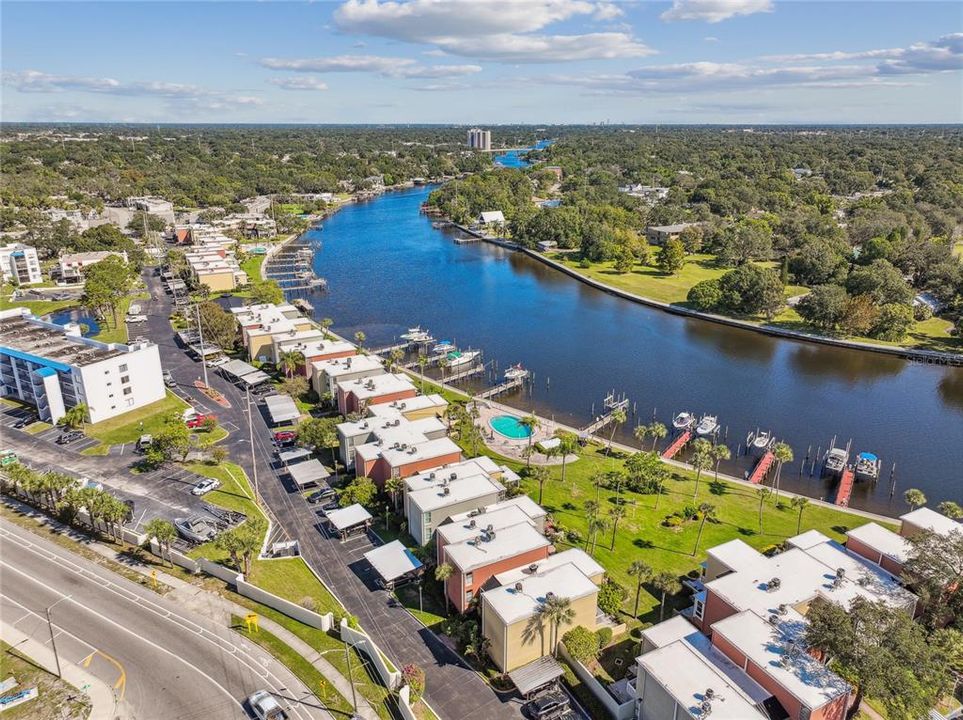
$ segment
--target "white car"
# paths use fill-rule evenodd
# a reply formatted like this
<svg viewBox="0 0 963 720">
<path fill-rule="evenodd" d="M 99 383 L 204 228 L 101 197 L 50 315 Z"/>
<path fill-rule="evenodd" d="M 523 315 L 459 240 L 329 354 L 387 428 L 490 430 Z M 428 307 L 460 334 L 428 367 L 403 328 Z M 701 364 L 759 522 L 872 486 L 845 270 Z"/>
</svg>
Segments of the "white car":
<svg viewBox="0 0 963 720">
<path fill-rule="evenodd" d="M 248 699 L 248 704 L 258 720 L 287 720 L 288 716 L 275 697 L 267 691 L 261 690 L 252 694 Z"/>
<path fill-rule="evenodd" d="M 149 318 L 145 315 L 128 315 L 127 318 L 127 323 L 139 323 L 146 322 Z"/>
<path fill-rule="evenodd" d="M 206 363 L 209 368 L 216 368 L 226 364 L 229 362 L 229 359 L 225 357 L 220 357 L 216 359 L 211 360 Z"/>
<path fill-rule="evenodd" d="M 219 487 L 221 483 L 217 480 L 213 479 L 206 479 L 199 482 L 192 488 L 191 493 L 196 496 L 200 496 L 214 490 Z"/>
</svg>

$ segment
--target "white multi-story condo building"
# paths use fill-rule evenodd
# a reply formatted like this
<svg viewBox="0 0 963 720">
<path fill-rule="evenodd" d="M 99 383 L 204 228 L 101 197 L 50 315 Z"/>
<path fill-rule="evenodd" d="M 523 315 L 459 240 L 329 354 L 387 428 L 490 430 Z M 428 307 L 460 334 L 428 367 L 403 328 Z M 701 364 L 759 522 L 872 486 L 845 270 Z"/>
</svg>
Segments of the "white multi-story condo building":
<svg viewBox="0 0 963 720">
<path fill-rule="evenodd" d="M 55 423 L 72 407 L 82 404 L 87 405 L 89 422 L 96 423 L 163 399 L 165 392 L 158 346 L 148 342 L 128 344 L 106 343 L 82 337 L 79 325 L 73 323 L 63 326 L 39 320 L 22 307 L 0 311 L 0 394 L 36 406 L 40 420 Z"/>
<path fill-rule="evenodd" d="M 60 257 L 58 263 L 60 281 L 67 283 L 75 283 L 83 281 L 83 273 L 85 269 L 106 259 L 111 256 L 115 256 L 127 263 L 128 257 L 125 251 L 91 251 L 87 252 L 65 254 Z"/>
<path fill-rule="evenodd" d="M 13 282 L 19 285 L 26 285 L 39 283 L 43 281 L 38 256 L 35 248 L 18 243 L 12 243 L 0 247 L 0 273 L 4 282 Z"/>
<path fill-rule="evenodd" d="M 470 149 L 486 151 L 491 150 L 491 132 L 488 130 L 484 130 L 477 128 L 468 129 L 467 136 L 467 145 Z"/>
</svg>

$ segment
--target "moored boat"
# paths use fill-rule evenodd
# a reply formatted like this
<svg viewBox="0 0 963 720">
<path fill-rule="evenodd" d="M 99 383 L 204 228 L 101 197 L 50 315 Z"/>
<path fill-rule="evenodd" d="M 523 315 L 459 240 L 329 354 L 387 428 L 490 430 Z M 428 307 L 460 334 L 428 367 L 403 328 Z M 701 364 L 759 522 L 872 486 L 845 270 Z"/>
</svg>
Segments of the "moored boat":
<svg viewBox="0 0 963 720">
<path fill-rule="evenodd" d="M 770 448 L 774 442 L 774 438 L 769 431 L 758 431 L 750 436 L 751 440 L 747 444 L 752 454 L 756 456 L 763 456 Z"/>
<path fill-rule="evenodd" d="M 431 353 L 439 355 L 446 354 L 457 349 L 452 342 L 447 340 L 442 340 L 434 345 Z"/>
<path fill-rule="evenodd" d="M 420 328 L 420 325 L 407 329 L 407 332 L 400 335 L 400 338 L 414 342 L 425 342 L 429 340 L 430 336 L 428 332 Z"/>
<path fill-rule="evenodd" d="M 452 368 L 461 366 L 470 363 L 479 356 L 480 352 L 478 351 L 468 351 L 464 352 L 458 351 L 449 352 L 446 357 L 448 361 L 448 365 Z"/>
<path fill-rule="evenodd" d="M 692 414 L 688 412 L 680 412 L 673 418 L 673 427 L 678 430 L 686 430 L 691 428 L 696 422 L 696 417 Z"/>
<path fill-rule="evenodd" d="M 716 416 L 708 415 L 704 415 L 700 420 L 695 430 L 696 434 L 700 436 L 705 436 L 714 434 L 718 430 L 719 426 L 718 420 Z"/>
<path fill-rule="evenodd" d="M 826 452 L 823 463 L 823 474 L 837 477 L 841 475 L 845 469 L 849 459 L 849 453 L 846 449 L 833 447 Z"/>
<path fill-rule="evenodd" d="M 875 454 L 867 452 L 862 452 L 857 455 L 855 467 L 855 476 L 857 480 L 865 480 L 876 481 L 879 477 L 881 466 L 881 461 Z"/>
<path fill-rule="evenodd" d="M 530 371 L 526 370 L 520 363 L 509 367 L 505 372 L 504 375 L 505 380 L 508 381 L 520 379 L 527 377 Z"/>
</svg>

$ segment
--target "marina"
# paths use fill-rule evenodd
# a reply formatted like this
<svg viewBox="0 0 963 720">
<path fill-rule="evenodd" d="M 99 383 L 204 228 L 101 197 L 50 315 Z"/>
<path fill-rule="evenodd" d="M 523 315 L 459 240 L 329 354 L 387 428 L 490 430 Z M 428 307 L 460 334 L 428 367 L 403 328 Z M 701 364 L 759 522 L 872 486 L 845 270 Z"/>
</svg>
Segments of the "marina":
<svg viewBox="0 0 963 720">
<path fill-rule="evenodd" d="M 891 515 L 905 512 L 902 490 L 919 487 L 933 503 L 963 495 L 957 469 L 963 461 L 959 432 L 963 418 L 963 369 L 905 361 L 891 356 L 786 340 L 670 314 L 635 304 L 579 283 L 525 255 L 486 243 L 457 246 L 451 242 L 451 230 L 432 227 L 432 218 L 418 212 L 432 186 L 425 186 L 350 205 L 324 221 L 324 248 L 318 247 L 312 262 L 314 272 L 328 276 L 329 292 L 311 298 L 316 317 L 333 317 L 337 333 L 347 337 L 361 330 L 374 348 L 394 347 L 414 320 L 438 334 L 484 348 L 489 373 L 462 379 L 463 390 L 478 397 L 500 384 L 489 375 L 498 362 L 519 362 L 538 371 L 538 377 L 497 393 L 504 404 L 579 428 L 596 420 L 592 407 L 602 385 L 624 388 L 638 407 L 629 408 L 630 421 L 615 429 L 615 440 L 632 445 L 631 429 L 642 415 L 671 424 L 665 408 L 705 407 L 722 417 L 717 441 L 725 442 L 725 425 L 742 439 L 760 422 L 795 450 L 796 459 L 783 467 L 781 488 L 819 498 L 833 498 L 839 478 L 809 471 L 821 467 L 825 438 L 828 424 L 862 448 L 872 448 L 887 467 L 897 462 L 902 471 L 888 483 L 858 482 L 853 488 L 851 506 Z M 751 453 L 738 454 L 733 446 L 733 459 L 721 463 L 722 471 L 746 478 L 759 458 Z M 389 266 L 389 258 L 405 266 L 404 287 Z"/>
</svg>

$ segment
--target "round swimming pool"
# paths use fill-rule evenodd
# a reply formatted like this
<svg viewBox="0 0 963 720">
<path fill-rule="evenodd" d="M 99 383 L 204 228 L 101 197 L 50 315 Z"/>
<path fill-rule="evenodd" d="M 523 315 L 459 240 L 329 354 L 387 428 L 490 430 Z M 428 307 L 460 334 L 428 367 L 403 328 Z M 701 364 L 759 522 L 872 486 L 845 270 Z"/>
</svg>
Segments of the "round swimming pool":
<svg viewBox="0 0 963 720">
<path fill-rule="evenodd" d="M 489 424 L 494 431 L 506 437 L 513 439 L 528 439 L 532 433 L 530 428 L 522 424 L 518 418 L 510 415 L 500 415 L 490 419 Z"/>
</svg>

